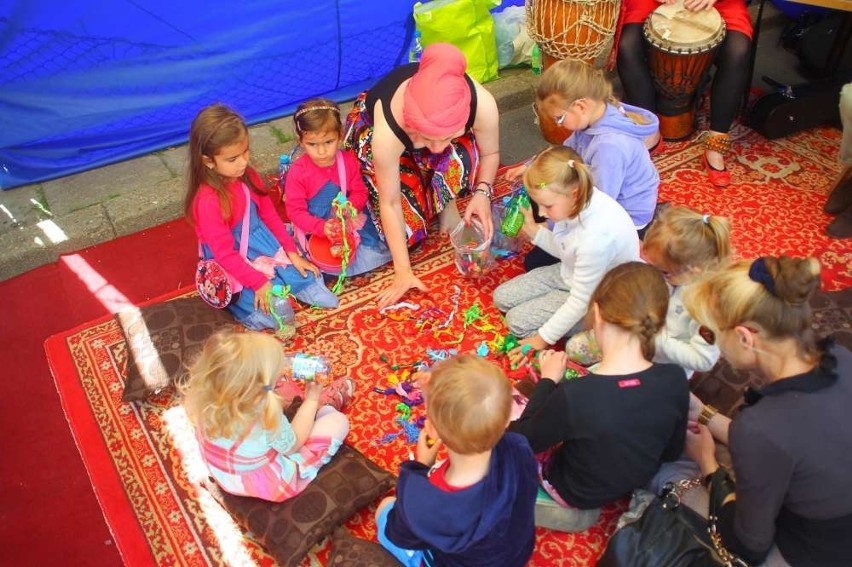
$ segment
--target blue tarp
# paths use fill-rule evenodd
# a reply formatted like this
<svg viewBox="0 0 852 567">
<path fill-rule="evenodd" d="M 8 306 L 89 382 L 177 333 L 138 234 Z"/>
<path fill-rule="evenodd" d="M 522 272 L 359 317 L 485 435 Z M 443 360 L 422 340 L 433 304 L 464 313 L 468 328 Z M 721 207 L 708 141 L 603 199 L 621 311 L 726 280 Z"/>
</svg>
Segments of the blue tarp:
<svg viewBox="0 0 852 567">
<path fill-rule="evenodd" d="M 266 0 L 129 0 L 0 0 L 0 190 L 47 180 L 126 159 L 186 141 L 191 120 L 201 107 L 218 100 L 233 106 L 253 124 L 290 114 L 301 101 L 313 96 L 325 96 L 340 101 L 351 98 L 405 59 L 413 31 L 412 0 L 321 0 L 273 2 Z"/>
</svg>

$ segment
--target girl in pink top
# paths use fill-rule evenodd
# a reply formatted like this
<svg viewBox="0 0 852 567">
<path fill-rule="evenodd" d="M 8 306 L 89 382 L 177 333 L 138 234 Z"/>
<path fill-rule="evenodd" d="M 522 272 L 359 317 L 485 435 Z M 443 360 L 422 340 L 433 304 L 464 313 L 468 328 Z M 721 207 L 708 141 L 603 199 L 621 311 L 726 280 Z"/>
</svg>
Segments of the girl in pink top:
<svg viewBox="0 0 852 567">
<path fill-rule="evenodd" d="M 225 105 L 215 104 L 202 109 L 193 121 L 190 133 L 188 190 L 185 203 L 185 215 L 195 227 L 204 258 L 214 258 L 228 274 L 245 287 L 228 307 L 238 321 L 250 329 L 278 329 L 279 325 L 270 310 L 273 284 L 288 285 L 291 293 L 303 303 L 329 308 L 337 307 L 339 299 L 324 286 L 318 268 L 302 255 L 277 212 L 260 176 L 249 164 L 249 140 L 247 127 L 241 117 Z M 239 243 L 245 210 L 249 206 L 248 246 L 245 257 L 241 256 Z M 277 313 L 279 317 L 292 316 L 292 313 Z"/>
<path fill-rule="evenodd" d="M 342 239 L 341 224 L 335 213 L 333 203 L 345 185 L 345 197 L 358 214 L 355 219 L 347 218 L 347 232 L 357 232 L 360 243 L 352 252 L 352 259 L 346 268 L 346 275 L 358 275 L 372 270 L 391 261 L 390 251 L 380 238 L 373 222 L 367 219 L 368 190 L 361 175 L 360 165 L 352 152 L 340 151 L 342 125 L 339 107 L 330 99 L 314 98 L 301 104 L 294 115 L 295 129 L 304 154 L 294 162 L 287 175 L 285 189 L 285 203 L 287 215 L 298 233 L 308 238 L 314 235 L 323 236 L 334 244 Z M 340 267 L 329 264 L 320 266 L 324 272 L 335 275 L 340 273 Z M 342 172 L 346 180 L 340 179 Z"/>
</svg>

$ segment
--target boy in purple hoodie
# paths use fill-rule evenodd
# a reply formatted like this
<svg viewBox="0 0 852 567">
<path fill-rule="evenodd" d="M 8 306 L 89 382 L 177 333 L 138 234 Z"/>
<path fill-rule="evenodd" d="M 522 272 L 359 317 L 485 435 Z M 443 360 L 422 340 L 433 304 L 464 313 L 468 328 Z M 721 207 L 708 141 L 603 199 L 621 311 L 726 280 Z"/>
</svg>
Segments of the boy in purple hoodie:
<svg viewBox="0 0 852 567">
<path fill-rule="evenodd" d="M 565 131 L 564 145 L 575 150 L 590 168 L 594 186 L 617 201 L 629 214 L 641 239 L 654 214 L 660 181 L 658 172 L 645 145 L 645 140 L 659 132 L 659 120 L 651 111 L 621 103 L 614 98 L 612 85 L 602 72 L 582 62 L 571 60 L 562 60 L 549 67 L 542 76 L 537 89 L 535 108 L 538 119 L 557 126 Z M 527 270 L 559 261 L 538 249 L 533 249 L 525 263 Z M 511 179 L 521 175 L 527 166 L 523 165 L 508 171 L 505 176 Z"/>
<path fill-rule="evenodd" d="M 534 510 L 537 491 L 537 464 L 526 439 L 518 434 L 504 432 L 510 418 L 511 388 L 509 381 L 498 367 L 474 355 L 462 355 L 442 362 L 421 380 L 426 402 L 427 422 L 418 441 L 416 459 L 401 464 L 396 498 L 390 497 L 381 502 L 376 513 L 379 542 L 407 567 L 498 565 L 503 567 L 524 566 L 530 557 L 534 546 Z M 437 452 L 442 445 L 447 447 L 448 460 L 436 462 Z"/>
</svg>

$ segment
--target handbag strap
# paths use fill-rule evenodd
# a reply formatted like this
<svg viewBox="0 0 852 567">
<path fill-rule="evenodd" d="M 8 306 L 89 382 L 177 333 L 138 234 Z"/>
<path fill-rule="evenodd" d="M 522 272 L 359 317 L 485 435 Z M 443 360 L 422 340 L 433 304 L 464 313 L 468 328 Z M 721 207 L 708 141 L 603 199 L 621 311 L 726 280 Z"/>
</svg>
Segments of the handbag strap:
<svg viewBox="0 0 852 567">
<path fill-rule="evenodd" d="M 248 236 L 250 221 L 250 214 L 251 198 L 249 190 L 246 184 L 243 182 L 241 183 L 245 197 L 245 208 L 242 222 L 239 253 L 244 259 L 247 258 Z M 199 258 L 202 258 L 203 254 L 201 241 L 199 239 L 198 244 L 198 252 Z"/>
<path fill-rule="evenodd" d="M 738 556 L 728 550 L 725 546 L 721 536 L 718 532 L 717 525 L 718 518 L 711 493 L 709 516 L 707 520 L 707 529 L 710 541 L 718 557 L 726 567 L 749 567 L 748 563 Z M 664 509 L 674 509 L 678 507 L 684 494 L 694 488 L 704 485 L 704 478 L 693 478 L 678 481 L 666 487 L 666 494 L 662 495 Z M 714 476 L 714 481 L 718 472 Z"/>
</svg>

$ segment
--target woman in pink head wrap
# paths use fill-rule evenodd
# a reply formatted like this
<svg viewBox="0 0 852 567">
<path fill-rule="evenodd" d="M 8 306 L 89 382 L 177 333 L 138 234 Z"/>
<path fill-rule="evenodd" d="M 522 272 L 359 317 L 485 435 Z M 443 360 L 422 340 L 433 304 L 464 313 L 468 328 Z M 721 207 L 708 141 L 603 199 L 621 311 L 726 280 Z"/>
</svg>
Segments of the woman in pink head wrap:
<svg viewBox="0 0 852 567">
<path fill-rule="evenodd" d="M 477 216 L 490 236 L 493 229 L 490 209 L 493 183 L 499 163 L 499 118 L 496 102 L 491 94 L 465 73 L 466 61 L 460 50 L 449 44 L 430 44 L 423 52 L 421 62 L 398 67 L 357 98 L 346 122 L 344 146 L 357 154 L 370 195 L 369 207 L 373 221 L 389 247 L 393 258 L 395 276 L 391 286 L 378 295 L 380 308 L 396 302 L 411 288 L 427 291 L 427 286 L 413 273 L 407 248 L 424 239 L 430 222 L 438 215 L 442 232 L 448 232 L 460 221 L 460 215 L 455 200 L 456 196 L 473 193 L 464 215 L 465 223 Z"/>
</svg>

